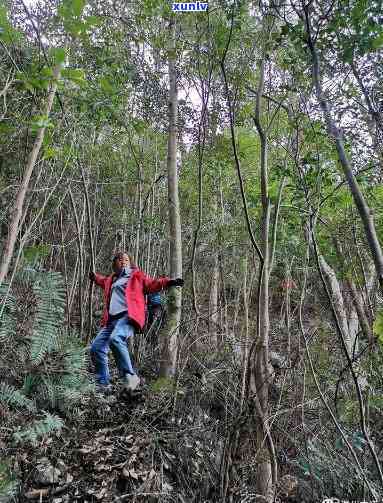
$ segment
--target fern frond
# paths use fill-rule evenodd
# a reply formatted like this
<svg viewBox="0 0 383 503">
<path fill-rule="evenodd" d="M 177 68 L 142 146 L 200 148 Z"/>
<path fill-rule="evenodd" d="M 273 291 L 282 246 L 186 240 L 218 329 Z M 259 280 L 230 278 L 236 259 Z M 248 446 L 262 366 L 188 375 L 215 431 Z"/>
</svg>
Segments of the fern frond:
<svg viewBox="0 0 383 503">
<path fill-rule="evenodd" d="M 20 390 L 3 389 L 3 401 L 10 405 L 27 407 L 31 407 L 33 397 L 38 408 L 51 411 L 72 411 L 74 405 L 80 404 L 84 394 L 92 387 L 89 382 L 87 367 L 88 362 L 87 353 L 80 339 L 74 334 L 68 335 L 67 330 L 63 329 L 64 321 L 66 292 L 61 274 L 56 272 L 42 271 L 31 268 L 23 269 L 15 279 L 12 292 L 8 297 L 11 306 L 15 296 L 17 309 L 13 312 L 9 309 L 4 309 L 0 325 L 0 343 L 5 349 L 0 357 L 0 368 L 4 367 L 9 375 L 14 376 L 17 382 L 22 374 L 26 377 Z M 32 432 L 27 429 L 25 435 L 33 437 L 35 430 L 32 426 Z M 25 433 L 19 432 L 15 436 L 21 439 Z M 8 291 L 5 284 L 0 292 Z M 41 423 L 36 423 L 36 428 Z"/>
<path fill-rule="evenodd" d="M 17 442 L 29 441 L 33 443 L 38 439 L 53 432 L 58 432 L 63 428 L 64 424 L 63 420 L 59 416 L 52 415 L 46 412 L 44 419 L 35 421 L 31 426 L 27 428 L 20 431 L 15 432 L 13 435 L 14 440 Z"/>
<path fill-rule="evenodd" d="M 37 385 L 39 381 L 39 376 L 29 374 L 25 376 L 23 385 L 22 390 L 23 394 L 27 396 L 31 394 Z"/>
<path fill-rule="evenodd" d="M 25 408 L 30 411 L 35 411 L 36 409 L 34 402 L 26 397 L 22 392 L 11 386 L 5 383 L 0 383 L 0 402 L 14 407 L 21 407 Z"/>
<path fill-rule="evenodd" d="M 34 365 L 40 364 L 43 360 L 45 355 L 58 347 L 58 343 L 60 336 L 60 329 L 64 320 L 65 290 L 61 274 L 53 272 L 45 272 L 33 283 L 33 290 L 38 300 L 37 312 L 36 312 L 31 343 L 31 360 Z"/>
<path fill-rule="evenodd" d="M 52 409 L 59 409 L 59 405 L 63 394 L 63 390 L 62 386 L 56 384 L 55 380 L 51 379 L 47 376 L 42 379 L 42 383 L 39 389 L 39 403 L 44 402 L 44 407 L 46 406 Z"/>
<path fill-rule="evenodd" d="M 11 501 L 10 497 L 15 496 L 17 487 L 17 483 L 12 475 L 11 470 L 9 464 L 5 461 L 0 461 L 0 501 L 4 499 L 6 501 Z"/>
<path fill-rule="evenodd" d="M 1 345 L 5 344 L 10 341 L 11 338 L 14 338 L 14 335 L 16 331 L 16 322 L 13 316 L 10 316 L 7 312 L 3 312 L 3 314 L 1 318 L 0 319 L 0 342 L 3 344 Z"/>
<path fill-rule="evenodd" d="M 83 372 L 87 367 L 87 362 L 88 364 L 86 350 L 87 349 L 79 347 L 74 347 L 70 348 L 66 348 L 64 355 L 64 364 L 67 369 L 72 369 L 76 372 Z"/>
<path fill-rule="evenodd" d="M 12 313 L 16 310 L 16 300 L 12 293 L 9 289 L 9 285 L 5 283 L 3 283 L 0 287 L 0 303 L 1 305 L 5 304 L 5 310 L 7 310 Z"/>
</svg>

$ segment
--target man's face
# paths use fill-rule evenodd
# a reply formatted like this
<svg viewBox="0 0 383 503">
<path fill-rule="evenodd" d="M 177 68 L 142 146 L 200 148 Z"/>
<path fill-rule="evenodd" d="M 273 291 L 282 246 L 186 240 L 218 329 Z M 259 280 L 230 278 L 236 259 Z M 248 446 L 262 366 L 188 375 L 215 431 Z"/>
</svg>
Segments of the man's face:
<svg viewBox="0 0 383 503">
<path fill-rule="evenodd" d="M 129 257 L 127 254 L 123 254 L 121 257 L 116 259 L 113 265 L 113 271 L 117 274 L 119 274 L 123 268 L 128 267 L 130 266 L 130 262 Z"/>
</svg>

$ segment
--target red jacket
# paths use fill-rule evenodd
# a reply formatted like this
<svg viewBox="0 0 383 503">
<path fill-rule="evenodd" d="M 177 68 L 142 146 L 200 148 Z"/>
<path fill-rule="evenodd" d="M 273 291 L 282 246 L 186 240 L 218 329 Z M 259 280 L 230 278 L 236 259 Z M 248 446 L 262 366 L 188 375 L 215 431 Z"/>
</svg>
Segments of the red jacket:
<svg viewBox="0 0 383 503">
<path fill-rule="evenodd" d="M 129 319 L 135 325 L 143 329 L 145 322 L 145 294 L 158 292 L 168 287 L 170 278 L 166 277 L 158 278 L 151 278 L 138 268 L 133 268 L 131 275 L 128 280 L 125 292 Z M 111 294 L 111 287 L 115 273 L 109 276 L 105 276 L 95 273 L 95 283 L 104 290 L 104 310 L 101 322 L 101 326 L 107 325 L 109 314 L 109 306 Z"/>
</svg>

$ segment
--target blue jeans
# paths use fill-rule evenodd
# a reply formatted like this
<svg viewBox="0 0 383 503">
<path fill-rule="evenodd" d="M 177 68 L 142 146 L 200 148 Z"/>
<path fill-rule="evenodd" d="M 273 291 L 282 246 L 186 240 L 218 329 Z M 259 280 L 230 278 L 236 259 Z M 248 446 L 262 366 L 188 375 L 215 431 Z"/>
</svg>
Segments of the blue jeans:
<svg viewBox="0 0 383 503">
<path fill-rule="evenodd" d="M 110 348 L 113 354 L 121 377 L 127 374 L 135 374 L 131 361 L 127 344 L 127 339 L 134 335 L 134 327 L 128 321 L 128 317 L 125 316 L 116 320 L 108 321 L 108 325 L 101 329 L 91 345 L 91 355 L 96 368 L 96 377 L 99 384 L 109 384 L 108 352 Z"/>
</svg>

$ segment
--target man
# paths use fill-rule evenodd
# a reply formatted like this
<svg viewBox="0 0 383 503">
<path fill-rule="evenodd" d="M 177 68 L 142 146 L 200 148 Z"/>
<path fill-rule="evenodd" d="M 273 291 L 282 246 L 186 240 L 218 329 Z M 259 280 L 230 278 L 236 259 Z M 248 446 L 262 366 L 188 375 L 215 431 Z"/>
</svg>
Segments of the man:
<svg viewBox="0 0 383 503">
<path fill-rule="evenodd" d="M 108 351 L 112 350 L 120 375 L 126 389 L 131 390 L 136 389 L 140 381 L 132 365 L 126 340 L 134 334 L 136 328 L 142 330 L 145 323 L 145 294 L 155 293 L 173 286 L 183 286 L 184 281 L 180 278 L 172 279 L 166 277 L 154 279 L 148 276 L 133 264 L 128 254 L 122 252 L 115 256 L 112 263 L 113 275 L 105 276 L 93 272 L 89 274 L 90 279 L 104 290 L 104 310 L 101 324 L 102 328 L 92 343 L 91 348 L 91 354 L 95 364 L 98 387 L 100 391 L 110 392 L 108 360 Z"/>
</svg>

